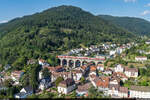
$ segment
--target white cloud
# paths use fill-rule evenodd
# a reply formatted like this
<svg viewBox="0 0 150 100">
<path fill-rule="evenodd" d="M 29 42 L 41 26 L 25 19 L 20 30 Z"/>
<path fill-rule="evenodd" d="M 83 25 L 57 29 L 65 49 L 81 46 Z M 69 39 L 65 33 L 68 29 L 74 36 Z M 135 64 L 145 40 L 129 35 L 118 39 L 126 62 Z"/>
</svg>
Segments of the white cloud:
<svg viewBox="0 0 150 100">
<path fill-rule="evenodd" d="M 7 20 L 4 20 L 0 21 L 0 23 L 4 23 L 9 22 Z"/>
<path fill-rule="evenodd" d="M 124 2 L 136 2 L 138 0 L 124 0 Z"/>
<path fill-rule="evenodd" d="M 150 10 L 146 10 L 142 13 L 140 14 L 143 16 L 150 14 Z"/>
<path fill-rule="evenodd" d="M 146 6 L 145 4 L 145 7 L 150 7 L 150 3 L 149 2 Z"/>
</svg>

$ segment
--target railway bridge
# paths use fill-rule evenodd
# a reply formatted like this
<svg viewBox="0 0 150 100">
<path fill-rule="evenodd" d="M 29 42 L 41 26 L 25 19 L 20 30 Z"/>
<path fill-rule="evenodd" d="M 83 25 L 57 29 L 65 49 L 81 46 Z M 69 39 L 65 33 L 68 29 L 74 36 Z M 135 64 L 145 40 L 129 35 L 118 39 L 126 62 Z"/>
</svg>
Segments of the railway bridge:
<svg viewBox="0 0 150 100">
<path fill-rule="evenodd" d="M 103 63 L 105 60 L 105 58 L 97 58 L 83 57 L 68 56 L 57 56 L 57 57 L 60 61 L 60 65 L 63 66 L 72 67 L 76 68 L 74 67 L 79 67 L 85 65 L 87 63 L 92 63 L 96 65 L 100 63 Z"/>
</svg>

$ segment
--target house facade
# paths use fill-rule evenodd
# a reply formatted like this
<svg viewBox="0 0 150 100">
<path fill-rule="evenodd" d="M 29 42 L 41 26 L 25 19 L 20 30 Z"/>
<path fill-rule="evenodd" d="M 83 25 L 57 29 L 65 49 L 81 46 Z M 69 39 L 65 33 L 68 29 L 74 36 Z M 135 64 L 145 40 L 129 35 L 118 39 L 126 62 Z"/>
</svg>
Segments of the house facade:
<svg viewBox="0 0 150 100">
<path fill-rule="evenodd" d="M 138 61 L 147 61 L 147 57 L 135 57 L 135 60 Z"/>
<path fill-rule="evenodd" d="M 67 94 L 75 89 L 76 87 L 74 80 L 70 78 L 67 79 L 67 80 L 60 82 L 60 83 L 57 88 L 58 89 L 58 93 L 65 94 Z"/>
<path fill-rule="evenodd" d="M 42 90 L 46 89 L 51 86 L 51 83 L 49 78 L 45 78 L 41 80 L 39 85 L 39 89 Z"/>
<path fill-rule="evenodd" d="M 114 69 L 115 72 L 124 72 L 124 68 L 123 65 L 119 64 L 117 65 L 116 66 Z"/>
<path fill-rule="evenodd" d="M 24 73 L 23 71 L 15 71 L 11 73 L 11 77 L 12 79 L 15 83 L 15 84 L 19 84 L 19 80 L 22 76 Z"/>
<path fill-rule="evenodd" d="M 130 91 L 130 98 L 150 98 L 150 87 L 144 86 L 131 86 Z"/>
<path fill-rule="evenodd" d="M 119 87 L 118 96 L 122 98 L 128 98 L 128 88 L 126 87 Z"/>
<path fill-rule="evenodd" d="M 125 72 L 124 72 L 127 77 L 131 77 L 135 78 L 138 77 L 138 69 L 136 68 L 130 68 L 126 67 L 125 70 Z"/>
</svg>

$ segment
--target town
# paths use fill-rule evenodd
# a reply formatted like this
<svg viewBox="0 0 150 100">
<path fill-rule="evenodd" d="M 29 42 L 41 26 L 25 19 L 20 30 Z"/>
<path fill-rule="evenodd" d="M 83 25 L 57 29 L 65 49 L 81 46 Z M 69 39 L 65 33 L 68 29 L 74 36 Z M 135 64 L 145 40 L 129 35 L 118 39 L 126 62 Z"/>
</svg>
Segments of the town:
<svg viewBox="0 0 150 100">
<path fill-rule="evenodd" d="M 39 58 L 38 60 L 32 59 L 28 59 L 27 65 L 32 65 L 37 64 L 41 67 L 37 74 L 38 80 L 38 88 L 34 91 L 32 86 L 28 86 L 20 88 L 18 92 L 13 95 L 13 97 L 18 98 L 25 98 L 29 97 L 33 95 L 41 95 L 46 92 L 57 94 L 57 98 L 65 96 L 69 97 L 73 95 L 76 98 L 85 97 L 91 97 L 95 94 L 96 98 L 99 96 L 105 98 L 150 98 L 150 94 L 149 79 L 145 80 L 143 74 L 147 72 L 144 70 L 149 70 L 148 66 L 149 56 L 148 58 L 149 51 L 141 49 L 144 46 L 148 48 L 150 47 L 150 41 L 145 41 L 144 44 L 134 43 L 135 42 L 119 45 L 121 44 L 102 44 L 98 46 L 93 45 L 88 48 L 83 48 L 75 49 L 71 50 L 65 54 L 59 55 L 57 57 L 59 64 L 58 66 L 51 66 L 46 60 Z M 26 70 L 17 70 L 10 72 L 7 71 L 12 68 L 10 64 L 3 66 L 3 70 L 1 73 L 0 82 L 1 86 L 0 91 L 4 91 L 7 90 L 9 85 L 16 86 L 23 86 L 20 82 Z M 137 52 L 140 56 L 131 56 Z M 138 51 L 131 52 L 133 48 L 138 48 L 140 49 L 133 49 Z M 2 64 L 0 66 L 2 69 Z"/>
</svg>

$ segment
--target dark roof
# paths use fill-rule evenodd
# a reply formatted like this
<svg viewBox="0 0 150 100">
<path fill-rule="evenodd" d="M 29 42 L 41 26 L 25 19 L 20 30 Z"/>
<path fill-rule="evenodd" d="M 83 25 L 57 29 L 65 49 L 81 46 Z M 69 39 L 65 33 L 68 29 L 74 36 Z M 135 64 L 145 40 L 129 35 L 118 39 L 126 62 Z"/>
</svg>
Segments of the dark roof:
<svg viewBox="0 0 150 100">
<path fill-rule="evenodd" d="M 27 94 L 23 92 L 19 92 L 21 93 L 14 94 L 21 97 Z"/>
<path fill-rule="evenodd" d="M 59 86 L 67 87 L 72 85 L 75 84 L 74 80 L 70 78 L 69 78 L 65 80 L 61 82 L 60 82 Z"/>
<path fill-rule="evenodd" d="M 89 91 L 87 90 L 91 87 L 91 83 L 86 83 L 86 84 L 78 86 L 78 87 L 77 91 L 80 92 L 85 91 Z"/>
<path fill-rule="evenodd" d="M 32 90 L 34 89 L 30 86 L 28 86 L 24 88 L 26 92 L 34 91 Z"/>
</svg>

